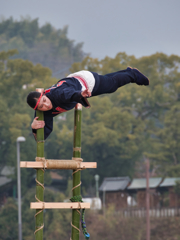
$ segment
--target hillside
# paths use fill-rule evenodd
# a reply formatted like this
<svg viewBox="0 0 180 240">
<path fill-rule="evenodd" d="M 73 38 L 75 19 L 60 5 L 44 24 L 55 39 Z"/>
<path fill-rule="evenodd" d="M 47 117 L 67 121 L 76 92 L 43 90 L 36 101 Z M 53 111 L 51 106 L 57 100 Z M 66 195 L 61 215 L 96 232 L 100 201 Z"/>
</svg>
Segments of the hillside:
<svg viewBox="0 0 180 240">
<path fill-rule="evenodd" d="M 64 77 L 65 74 L 69 72 L 69 69 L 72 63 L 77 62 L 82 60 L 85 55 L 82 49 L 84 43 L 75 43 L 75 41 L 68 38 L 68 26 L 66 26 L 62 29 L 55 29 L 51 24 L 47 23 L 40 27 L 37 19 L 22 18 L 20 21 L 17 21 L 12 18 L 1 20 L 0 25 L 0 51 L 7 51 L 13 49 L 17 49 L 19 53 L 14 56 L 14 58 L 19 58 L 30 61 L 34 64 L 39 63 L 46 67 L 50 68 L 56 78 Z"/>
</svg>

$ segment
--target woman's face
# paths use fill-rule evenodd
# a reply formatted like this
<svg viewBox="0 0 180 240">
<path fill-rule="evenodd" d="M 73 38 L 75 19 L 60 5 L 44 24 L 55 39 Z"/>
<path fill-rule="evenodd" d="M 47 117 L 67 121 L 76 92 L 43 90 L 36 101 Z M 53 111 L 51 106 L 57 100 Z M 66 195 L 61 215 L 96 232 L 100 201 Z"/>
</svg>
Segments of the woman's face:
<svg viewBox="0 0 180 240">
<path fill-rule="evenodd" d="M 53 107 L 51 102 L 49 98 L 47 97 L 45 96 L 47 95 L 43 95 L 41 98 L 39 103 L 37 107 L 37 110 L 42 111 L 48 111 L 52 109 Z"/>
</svg>

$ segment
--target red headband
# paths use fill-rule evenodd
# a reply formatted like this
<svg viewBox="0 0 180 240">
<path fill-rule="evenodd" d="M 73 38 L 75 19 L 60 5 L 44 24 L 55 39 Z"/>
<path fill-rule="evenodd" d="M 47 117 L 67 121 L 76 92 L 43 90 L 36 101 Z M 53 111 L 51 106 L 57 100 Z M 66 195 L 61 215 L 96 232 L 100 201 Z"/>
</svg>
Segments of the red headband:
<svg viewBox="0 0 180 240">
<path fill-rule="evenodd" d="M 41 94 L 37 102 L 35 107 L 34 108 L 35 111 L 40 101 L 43 94 L 43 92 L 41 92 Z"/>
</svg>

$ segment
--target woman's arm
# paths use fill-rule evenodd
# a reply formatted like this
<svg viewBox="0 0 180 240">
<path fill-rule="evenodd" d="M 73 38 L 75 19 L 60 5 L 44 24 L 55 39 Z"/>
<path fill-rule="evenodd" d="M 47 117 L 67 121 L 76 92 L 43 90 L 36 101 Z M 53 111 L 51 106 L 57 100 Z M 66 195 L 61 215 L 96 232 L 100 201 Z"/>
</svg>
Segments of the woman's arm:
<svg viewBox="0 0 180 240">
<path fill-rule="evenodd" d="M 42 120 L 38 120 L 39 117 L 35 117 L 33 120 L 32 124 L 31 125 L 31 126 L 35 140 L 37 140 L 36 130 L 42 128 L 44 128 L 45 124 L 46 123 Z"/>
<path fill-rule="evenodd" d="M 49 136 L 52 131 L 53 127 L 53 117 L 46 114 L 46 112 L 44 112 L 44 121 L 42 120 L 38 120 L 38 117 L 35 117 L 31 125 L 33 134 L 35 138 L 35 140 L 37 140 L 36 135 L 36 130 L 42 128 L 44 128 L 44 139 L 45 139 Z"/>
<path fill-rule="evenodd" d="M 39 129 L 44 127 L 45 125 L 45 121 L 41 120 L 38 120 L 39 117 L 35 117 L 31 125 L 32 129 Z"/>
</svg>

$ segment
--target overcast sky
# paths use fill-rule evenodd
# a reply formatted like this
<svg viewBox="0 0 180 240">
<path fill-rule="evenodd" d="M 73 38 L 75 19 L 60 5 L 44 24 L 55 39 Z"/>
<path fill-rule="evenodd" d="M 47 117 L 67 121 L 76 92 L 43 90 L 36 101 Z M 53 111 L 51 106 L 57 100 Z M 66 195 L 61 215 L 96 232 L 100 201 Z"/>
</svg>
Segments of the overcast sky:
<svg viewBox="0 0 180 240">
<path fill-rule="evenodd" d="M 119 52 L 125 52 L 129 55 L 135 55 L 136 57 L 147 56 L 158 52 L 162 52 L 169 55 L 172 54 L 180 55 L 180 0 L 94 0 L 27 0 L 0 0 L 0 15 L 8 19 L 11 15 L 15 20 L 19 20 L 23 17 L 30 16 L 31 19 L 38 18 L 41 26 L 48 22 L 52 24 L 57 29 L 62 28 L 66 25 L 69 25 L 68 37 L 75 40 L 75 43 L 84 42 L 83 50 L 87 53 L 90 53 L 92 57 L 96 57 L 101 59 L 106 56 L 113 57 Z"/>
</svg>

